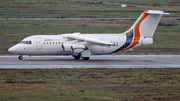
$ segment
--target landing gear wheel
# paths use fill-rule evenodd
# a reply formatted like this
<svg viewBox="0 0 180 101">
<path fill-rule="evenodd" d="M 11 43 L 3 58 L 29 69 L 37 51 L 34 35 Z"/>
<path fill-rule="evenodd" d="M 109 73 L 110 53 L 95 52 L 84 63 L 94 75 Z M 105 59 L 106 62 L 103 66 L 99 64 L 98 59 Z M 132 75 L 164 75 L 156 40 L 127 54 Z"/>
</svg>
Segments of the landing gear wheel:
<svg viewBox="0 0 180 101">
<path fill-rule="evenodd" d="M 84 57 L 83 60 L 89 60 L 89 57 Z"/>
<path fill-rule="evenodd" d="M 18 58 L 20 60 L 24 59 L 22 58 L 24 57 L 20 55 Z"/>
<path fill-rule="evenodd" d="M 80 55 L 76 56 L 72 56 L 76 59 L 80 59 Z"/>
</svg>

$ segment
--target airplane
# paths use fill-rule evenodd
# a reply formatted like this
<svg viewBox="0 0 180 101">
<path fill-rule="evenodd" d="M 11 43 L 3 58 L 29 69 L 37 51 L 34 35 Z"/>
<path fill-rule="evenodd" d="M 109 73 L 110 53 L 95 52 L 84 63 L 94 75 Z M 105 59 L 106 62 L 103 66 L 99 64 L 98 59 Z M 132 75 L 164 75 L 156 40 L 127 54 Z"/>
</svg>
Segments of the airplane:
<svg viewBox="0 0 180 101">
<path fill-rule="evenodd" d="M 50 55 L 72 55 L 75 59 L 79 59 L 81 58 L 84 60 L 89 60 L 91 55 L 104 55 L 126 50 L 131 50 L 134 48 L 141 46 L 148 45 L 153 43 L 153 36 L 160 20 L 163 14 L 169 15 L 169 13 L 164 13 L 164 11 L 158 10 L 145 10 L 128 30 L 122 33 L 114 34 L 109 33 L 105 34 L 82 34 L 78 32 L 70 34 L 70 33 L 65 34 L 53 35 L 36 35 L 30 36 L 25 38 L 17 44 L 8 49 L 9 52 L 19 55 L 19 60 L 23 60 L 23 55 L 35 56 Z"/>
</svg>

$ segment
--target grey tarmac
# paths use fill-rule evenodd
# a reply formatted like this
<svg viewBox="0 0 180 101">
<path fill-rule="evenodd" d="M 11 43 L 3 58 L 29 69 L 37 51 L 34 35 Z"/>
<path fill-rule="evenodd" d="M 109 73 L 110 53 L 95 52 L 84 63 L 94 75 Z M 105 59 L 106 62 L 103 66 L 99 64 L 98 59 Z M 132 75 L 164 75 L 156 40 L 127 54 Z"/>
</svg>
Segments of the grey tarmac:
<svg viewBox="0 0 180 101">
<path fill-rule="evenodd" d="M 56 68 L 180 68 L 180 55 L 92 55 L 90 58 L 90 60 L 85 60 L 79 59 L 81 60 L 76 60 L 71 56 L 34 56 L 30 57 L 28 56 L 24 56 L 23 60 L 19 60 L 18 57 L 18 55 L 7 55 L 5 56 L 0 56 L 0 69 L 36 69 L 36 68 L 40 69 L 43 68 L 41 69 L 49 68 L 47 69 Z"/>
</svg>

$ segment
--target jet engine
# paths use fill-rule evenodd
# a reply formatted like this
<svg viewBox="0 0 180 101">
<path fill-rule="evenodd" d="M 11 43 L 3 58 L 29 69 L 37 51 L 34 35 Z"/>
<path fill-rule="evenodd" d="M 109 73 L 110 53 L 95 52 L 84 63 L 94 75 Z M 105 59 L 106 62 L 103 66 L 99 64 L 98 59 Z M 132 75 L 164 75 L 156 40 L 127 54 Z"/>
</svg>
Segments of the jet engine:
<svg viewBox="0 0 180 101">
<path fill-rule="evenodd" d="M 88 49 L 88 48 L 83 45 L 69 44 L 64 44 L 62 45 L 63 51 L 75 53 L 80 53 Z"/>
</svg>

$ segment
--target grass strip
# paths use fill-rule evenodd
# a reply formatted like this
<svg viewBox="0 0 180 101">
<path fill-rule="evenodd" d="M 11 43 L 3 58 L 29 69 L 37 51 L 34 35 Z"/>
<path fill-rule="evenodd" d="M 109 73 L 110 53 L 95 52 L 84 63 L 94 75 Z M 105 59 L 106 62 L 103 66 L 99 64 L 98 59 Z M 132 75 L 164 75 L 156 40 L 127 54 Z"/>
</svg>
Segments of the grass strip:
<svg viewBox="0 0 180 101">
<path fill-rule="evenodd" d="M 105 101 L 103 100 L 110 101 L 157 101 L 179 101 L 180 97 L 179 93 L 180 83 L 180 69 L 176 68 L 163 68 L 159 69 L 151 68 L 127 69 L 118 69 L 96 68 L 90 69 L 80 68 L 68 69 L 62 68 L 60 69 L 7 69 L 9 70 L 3 69 L 0 70 L 0 88 L 1 86 L 0 95 L 0 100 L 3 101 L 12 101 L 10 100 L 17 101 L 21 100 L 32 101 L 47 101 L 51 100 L 62 101 Z"/>
</svg>

